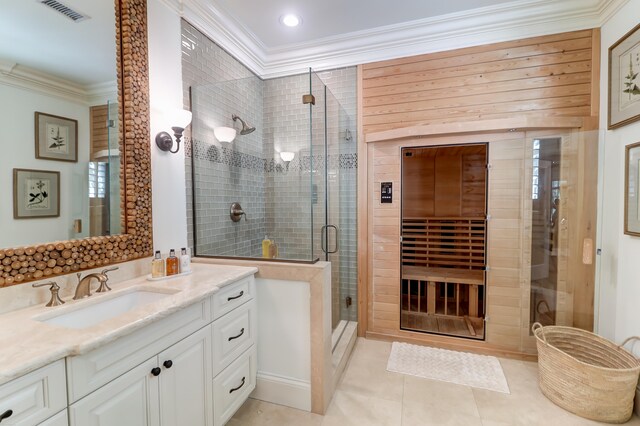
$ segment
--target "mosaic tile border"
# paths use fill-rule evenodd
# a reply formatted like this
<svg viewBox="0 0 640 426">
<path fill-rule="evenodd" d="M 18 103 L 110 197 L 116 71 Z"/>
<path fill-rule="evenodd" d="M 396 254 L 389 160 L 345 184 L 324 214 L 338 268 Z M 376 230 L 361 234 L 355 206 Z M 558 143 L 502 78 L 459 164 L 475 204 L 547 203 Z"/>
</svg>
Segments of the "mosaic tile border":
<svg viewBox="0 0 640 426">
<path fill-rule="evenodd" d="M 324 167 L 324 156 L 320 155 L 314 155 L 312 160 L 311 156 L 305 155 L 295 159 L 290 163 L 288 167 L 280 161 L 273 159 L 268 159 L 262 158 L 249 154 L 238 152 L 228 147 L 221 147 L 197 140 L 189 140 L 185 145 L 185 154 L 190 159 L 195 152 L 195 158 L 199 160 L 204 160 L 237 168 L 254 170 L 268 173 L 293 172 L 307 171 Z M 348 154 L 334 154 L 328 156 L 330 169 L 338 169 L 342 170 L 357 169 L 358 162 L 356 153 L 350 153 Z"/>
</svg>

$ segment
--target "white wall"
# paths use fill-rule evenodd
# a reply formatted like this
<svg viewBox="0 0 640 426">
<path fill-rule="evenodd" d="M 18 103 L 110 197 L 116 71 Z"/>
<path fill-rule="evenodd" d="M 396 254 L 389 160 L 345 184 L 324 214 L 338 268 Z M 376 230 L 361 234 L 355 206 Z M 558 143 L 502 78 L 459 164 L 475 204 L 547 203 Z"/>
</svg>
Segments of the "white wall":
<svg viewBox="0 0 640 426">
<path fill-rule="evenodd" d="M 640 121 L 612 131 L 603 131 L 604 155 L 603 167 L 601 171 L 602 180 L 601 241 L 602 255 L 600 268 L 599 307 L 597 326 L 598 333 L 619 343 L 627 337 L 640 334 L 640 270 L 637 263 L 640 258 L 640 238 L 623 235 L 624 201 L 624 174 L 625 146 L 640 141 Z M 601 129 L 607 129 L 608 69 L 608 48 L 636 25 L 640 22 L 640 0 L 631 0 L 601 28 L 602 39 L 601 72 Z M 635 352 L 640 355 L 640 344 L 635 344 Z"/>
<path fill-rule="evenodd" d="M 309 282 L 256 278 L 258 319 L 258 374 L 256 390 L 250 395 L 254 398 L 307 411 L 311 410 L 311 341 L 310 320 L 311 316 L 310 287 Z"/>
<path fill-rule="evenodd" d="M 10 99 L 10 102 L 0 102 L 0 117 L 2 117 L 3 129 L 0 144 L 3 153 L 0 157 L 0 187 L 2 191 L 0 201 L 0 222 L 2 226 L 0 233 L 0 247 L 8 247 L 82 237 L 88 235 L 89 226 L 88 175 L 87 163 L 89 158 L 89 139 L 90 135 L 89 108 L 80 101 L 76 102 L 20 88 L 0 84 L 0 100 Z M 13 168 L 21 168 L 54 171 L 60 171 L 60 218 L 13 219 Z M 76 119 L 78 123 L 78 162 L 74 163 L 40 159 L 35 158 L 35 134 L 34 115 L 35 111 Z M 73 233 L 73 219 L 82 219 L 84 234 Z M 78 195 L 85 194 L 84 198 Z"/>
<path fill-rule="evenodd" d="M 181 52 L 181 32 L 179 15 L 159 0 L 148 0 L 148 27 L 151 121 L 150 125 L 151 133 L 152 186 L 153 200 L 152 204 L 154 249 L 168 252 L 170 248 L 180 249 L 187 246 L 187 235 L 184 154 L 184 148 L 182 142 L 178 154 L 159 151 L 155 144 L 155 135 L 161 131 L 166 131 L 173 135 L 171 128 L 172 124 L 164 118 L 163 111 L 172 108 L 183 108 Z"/>
</svg>

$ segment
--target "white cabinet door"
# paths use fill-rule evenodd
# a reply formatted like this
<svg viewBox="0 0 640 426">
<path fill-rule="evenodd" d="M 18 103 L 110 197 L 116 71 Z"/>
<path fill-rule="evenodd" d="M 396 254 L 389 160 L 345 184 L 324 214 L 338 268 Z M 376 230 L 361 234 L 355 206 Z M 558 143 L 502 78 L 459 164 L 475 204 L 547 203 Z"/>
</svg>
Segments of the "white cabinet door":
<svg viewBox="0 0 640 426">
<path fill-rule="evenodd" d="M 0 386 L 0 418 L 1 426 L 9 425 L 33 426 L 52 416 L 65 408 L 67 402 L 66 393 L 64 360 L 60 360 L 34 371 Z"/>
<path fill-rule="evenodd" d="M 211 326 L 209 325 L 172 346 L 158 355 L 159 366 L 163 369 L 160 375 L 160 414 L 162 426 L 213 426 L 212 382 L 211 331 Z"/>
<path fill-rule="evenodd" d="M 152 374 L 152 369 L 157 368 L 157 357 L 153 357 L 89 395 L 73 404 L 69 408 L 70 426 L 160 426 L 159 413 L 158 377 Z"/>
</svg>

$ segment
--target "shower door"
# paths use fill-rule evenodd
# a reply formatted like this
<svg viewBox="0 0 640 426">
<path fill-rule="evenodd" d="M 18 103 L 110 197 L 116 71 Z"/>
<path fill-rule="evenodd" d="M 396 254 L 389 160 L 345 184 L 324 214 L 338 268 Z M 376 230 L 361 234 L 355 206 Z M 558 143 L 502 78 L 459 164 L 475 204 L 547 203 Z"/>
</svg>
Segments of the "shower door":
<svg viewBox="0 0 640 426">
<path fill-rule="evenodd" d="M 315 98 L 315 104 L 312 108 L 312 163 L 313 177 L 312 181 L 314 237 L 314 251 L 321 260 L 331 262 L 332 292 L 332 325 L 334 332 L 333 346 L 335 347 L 347 322 L 357 320 L 356 304 L 357 270 L 356 261 L 356 178 L 357 170 L 355 132 L 355 124 L 343 107 L 318 76 L 312 72 L 310 78 L 311 92 Z"/>
</svg>

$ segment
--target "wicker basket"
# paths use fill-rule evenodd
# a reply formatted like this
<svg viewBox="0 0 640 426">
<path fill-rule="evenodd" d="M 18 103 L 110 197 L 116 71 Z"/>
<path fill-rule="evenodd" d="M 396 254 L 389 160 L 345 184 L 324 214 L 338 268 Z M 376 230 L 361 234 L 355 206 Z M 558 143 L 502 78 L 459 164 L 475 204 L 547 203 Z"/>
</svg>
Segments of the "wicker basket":
<svg viewBox="0 0 640 426">
<path fill-rule="evenodd" d="M 620 347 L 595 334 L 575 328 L 558 326 L 543 326 L 536 322 L 532 328 L 537 341 L 539 372 L 539 385 L 543 394 L 557 405 L 579 416 L 593 420 L 612 423 L 625 423 L 632 415 L 634 397 L 640 371 L 640 361 L 621 347 L 628 342 L 640 338 L 631 336 Z"/>
</svg>

